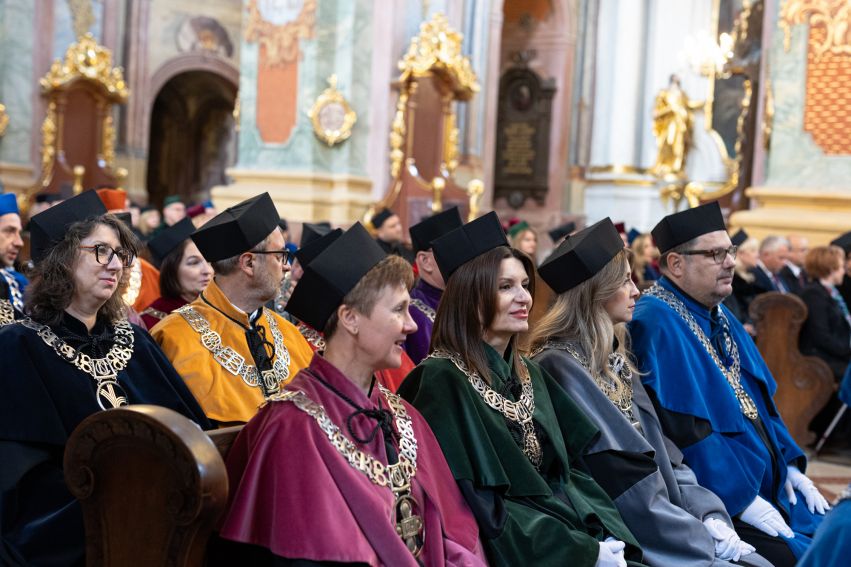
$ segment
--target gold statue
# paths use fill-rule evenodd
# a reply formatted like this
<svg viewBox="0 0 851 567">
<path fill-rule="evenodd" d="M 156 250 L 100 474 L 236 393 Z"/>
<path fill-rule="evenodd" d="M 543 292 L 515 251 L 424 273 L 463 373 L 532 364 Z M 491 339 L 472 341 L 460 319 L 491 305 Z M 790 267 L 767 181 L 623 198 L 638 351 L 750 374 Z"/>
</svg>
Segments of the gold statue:
<svg viewBox="0 0 851 567">
<path fill-rule="evenodd" d="M 675 176 L 681 176 L 684 171 L 687 154 L 690 147 L 693 127 L 693 110 L 702 106 L 702 102 L 689 101 L 687 96 L 680 86 L 680 78 L 676 75 L 671 75 L 668 88 L 660 91 L 656 96 L 653 114 L 653 132 L 657 142 L 658 152 L 656 161 L 650 172 L 658 177 Z"/>
</svg>

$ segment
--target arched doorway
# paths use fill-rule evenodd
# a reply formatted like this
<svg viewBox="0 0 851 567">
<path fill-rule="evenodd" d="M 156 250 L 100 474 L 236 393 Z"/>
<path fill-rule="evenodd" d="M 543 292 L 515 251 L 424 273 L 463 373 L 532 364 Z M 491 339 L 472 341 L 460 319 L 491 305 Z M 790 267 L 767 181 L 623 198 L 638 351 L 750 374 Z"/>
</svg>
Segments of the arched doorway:
<svg viewBox="0 0 851 567">
<path fill-rule="evenodd" d="M 233 165 L 236 155 L 236 145 L 233 112 L 237 91 L 236 85 L 219 75 L 208 71 L 188 71 L 174 76 L 166 82 L 157 94 L 152 106 L 146 184 L 149 203 L 160 207 L 166 195 L 178 194 L 187 202 L 196 202 L 209 198 L 210 187 L 226 184 L 225 169 Z"/>
</svg>

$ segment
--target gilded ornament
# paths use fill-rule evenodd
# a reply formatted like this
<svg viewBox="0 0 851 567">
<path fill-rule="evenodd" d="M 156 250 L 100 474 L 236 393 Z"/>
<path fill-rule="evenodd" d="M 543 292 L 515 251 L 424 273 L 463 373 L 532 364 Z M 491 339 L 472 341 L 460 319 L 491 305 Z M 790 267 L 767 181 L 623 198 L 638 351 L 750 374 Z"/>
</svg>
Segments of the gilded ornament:
<svg viewBox="0 0 851 567">
<path fill-rule="evenodd" d="M 103 88 L 114 102 L 125 103 L 131 92 L 124 80 L 121 68 L 112 66 L 112 54 L 110 50 L 98 44 L 91 34 L 87 33 L 76 42 L 71 45 L 66 52 L 64 63 L 58 59 L 54 61 L 48 73 L 39 81 L 43 92 L 48 93 L 65 88 L 71 83 L 80 79 L 87 79 L 94 82 Z"/>
<path fill-rule="evenodd" d="M 472 179 L 467 186 L 467 192 L 469 196 L 469 211 L 467 221 L 468 223 L 478 217 L 481 198 L 484 192 L 484 182 L 479 179 Z"/>
<path fill-rule="evenodd" d="M 248 43 L 258 43 L 266 51 L 266 60 L 270 67 L 277 67 L 296 61 L 299 55 L 298 40 L 302 38 L 309 39 L 313 37 L 317 5 L 316 0 L 302 0 L 299 12 L 289 1 L 289 6 L 278 6 L 276 2 L 270 2 L 268 11 L 255 0 L 250 0 L 246 8 L 247 12 L 244 37 Z M 292 16 L 289 22 L 284 18 Z"/>
<path fill-rule="evenodd" d="M 115 144 L 116 132 L 112 114 L 108 113 L 104 117 L 102 124 L 102 158 L 109 168 L 113 168 L 115 160 Z"/>
<path fill-rule="evenodd" d="M 330 147 L 342 142 L 349 138 L 358 115 L 351 107 L 342 93 L 337 88 L 337 75 L 331 75 L 328 79 L 329 86 L 318 96 L 308 114 L 312 124 L 315 135 L 323 142 Z"/>
<path fill-rule="evenodd" d="M 397 179 L 400 174 L 405 155 L 404 145 L 406 134 L 406 124 L 405 120 L 407 103 L 410 95 L 404 90 L 400 95 L 397 104 L 396 113 L 391 126 L 390 143 L 391 179 Z"/>
<path fill-rule="evenodd" d="M 828 52 L 836 54 L 851 54 L 851 8 L 851 4 L 845 1 L 811 0 L 786 0 L 781 9 L 778 24 L 784 33 L 784 49 L 788 53 L 791 47 L 791 30 L 792 26 L 806 23 L 814 27 L 823 25 L 826 29 L 826 33 L 822 42 L 814 46 L 814 53 L 817 58 Z"/>
<path fill-rule="evenodd" d="M 6 108 L 4 104 L 0 104 L 0 138 L 4 135 L 8 126 L 9 121 L 9 117 L 6 112 Z"/>
<path fill-rule="evenodd" d="M 454 172 L 458 165 L 459 161 L 459 153 L 458 148 L 459 136 L 459 132 L 455 113 L 450 111 L 446 114 L 444 131 L 445 135 L 445 140 L 443 152 L 443 163 L 444 167 L 450 175 Z"/>
<path fill-rule="evenodd" d="M 92 0 L 68 0 L 69 7 L 71 12 L 75 34 L 76 38 L 82 36 L 88 32 L 95 23 L 95 18 L 93 13 Z"/>
</svg>

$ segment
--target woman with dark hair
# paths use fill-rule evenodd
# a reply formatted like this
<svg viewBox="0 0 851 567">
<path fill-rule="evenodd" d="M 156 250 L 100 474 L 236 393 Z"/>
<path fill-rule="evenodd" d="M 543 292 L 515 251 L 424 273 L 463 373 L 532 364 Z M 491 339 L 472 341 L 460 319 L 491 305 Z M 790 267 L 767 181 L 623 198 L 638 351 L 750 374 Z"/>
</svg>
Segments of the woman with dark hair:
<svg viewBox="0 0 851 567">
<path fill-rule="evenodd" d="M 195 230 L 192 220 L 188 217 L 165 229 L 148 242 L 148 248 L 155 260 L 159 260 L 159 281 L 161 296 L 140 313 L 147 329 L 152 329 L 160 320 L 173 311 L 195 300 L 211 281 L 214 274 L 211 264 L 206 260 L 190 237 Z"/>
<path fill-rule="evenodd" d="M 128 323 L 121 293 L 122 275 L 136 255 L 136 238 L 124 224 L 105 210 L 95 192 L 86 192 L 34 216 L 30 223 L 32 259 L 35 266 L 25 305 L 26 317 L 0 329 L 0 352 L 4 353 L 4 367 L 0 380 L 0 565 L 81 565 L 85 562 L 82 513 L 63 482 L 63 449 L 69 435 L 85 417 L 100 410 L 132 404 L 155 404 L 175 410 L 206 428 L 210 425 L 194 398 L 156 344 L 143 330 Z"/>
<path fill-rule="evenodd" d="M 282 392 L 272 397 L 246 425 L 227 456 L 232 499 L 221 529 L 221 547 L 213 556 L 223 565 L 334 565 L 343 564 L 404 566 L 483 565 L 476 523 L 454 483 L 439 446 L 425 421 L 413 408 L 373 379 L 377 370 L 400 366 L 405 336 L 417 329 L 408 311 L 409 292 L 413 279 L 409 263 L 396 255 L 387 255 L 358 223 L 303 266 L 304 272 L 287 305 L 287 310 L 324 334 L 325 346 Z"/>
<path fill-rule="evenodd" d="M 529 256 L 509 247 L 495 213 L 490 213 L 433 241 L 434 255 L 447 283 L 434 323 L 430 356 L 411 373 L 398 391 L 424 415 L 439 441 L 457 483 L 478 521 L 479 529 L 489 561 L 495 565 L 535 565 L 620 566 L 640 564 L 642 552 L 607 495 L 591 477 L 578 469 L 584 449 L 599 432 L 565 393 L 537 364 L 516 352 L 517 335 L 527 331 L 535 271 Z"/>
<path fill-rule="evenodd" d="M 587 469 L 613 500 L 628 527 L 637 538 L 650 565 L 729 566 L 729 561 L 752 560 L 754 548 L 740 541 L 722 501 L 713 493 L 698 485 L 694 473 L 684 464 L 682 454 L 664 437 L 658 417 L 637 373 L 628 348 L 628 334 L 625 324 L 630 321 L 639 292 L 631 277 L 629 254 L 611 220 L 607 218 L 566 239 L 539 268 L 540 277 L 558 294 L 530 335 L 534 360 L 555 379 L 601 431 L 585 450 L 583 459 Z"/>
</svg>

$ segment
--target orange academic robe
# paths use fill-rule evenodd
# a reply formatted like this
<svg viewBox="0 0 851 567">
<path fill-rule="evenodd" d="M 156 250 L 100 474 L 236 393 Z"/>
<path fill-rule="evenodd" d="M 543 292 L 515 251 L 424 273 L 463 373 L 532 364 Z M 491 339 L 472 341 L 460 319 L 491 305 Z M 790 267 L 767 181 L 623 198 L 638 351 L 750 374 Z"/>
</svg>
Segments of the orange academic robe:
<svg viewBox="0 0 851 567">
<path fill-rule="evenodd" d="M 188 386 L 209 418 L 221 423 L 246 422 L 253 417 L 264 400 L 263 393 L 259 386 L 249 386 L 240 375 L 236 375 L 221 365 L 201 341 L 201 335 L 193 329 L 179 311 L 175 311 L 158 323 L 150 332 Z M 245 364 L 253 365 L 254 361 L 249 351 L 244 328 L 224 316 L 222 312 L 244 325 L 248 326 L 248 315 L 234 307 L 213 280 L 199 298 L 189 305 L 208 322 L 210 329 L 219 335 L 223 346 L 230 347 L 244 358 Z M 272 311 L 265 309 L 259 321 L 269 342 L 275 343 L 267 318 L 273 317 L 282 336 L 290 357 L 288 378 L 281 385 L 289 382 L 303 368 L 309 365 L 313 352 L 310 346 L 293 325 Z M 204 298 L 221 311 L 221 313 L 206 303 Z M 276 351 L 275 357 L 282 356 Z"/>
</svg>

